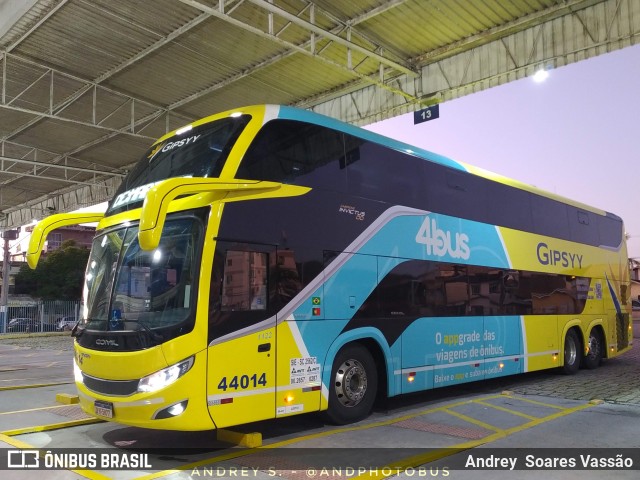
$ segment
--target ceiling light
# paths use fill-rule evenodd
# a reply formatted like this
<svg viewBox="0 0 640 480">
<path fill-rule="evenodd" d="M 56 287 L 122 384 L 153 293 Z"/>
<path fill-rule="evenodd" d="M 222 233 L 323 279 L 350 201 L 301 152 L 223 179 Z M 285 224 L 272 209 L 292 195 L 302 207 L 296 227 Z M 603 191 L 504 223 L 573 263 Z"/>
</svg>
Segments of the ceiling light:
<svg viewBox="0 0 640 480">
<path fill-rule="evenodd" d="M 539 68 L 534 74 L 532 78 L 536 83 L 540 83 L 544 81 L 548 78 L 549 74 L 549 72 L 543 67 Z"/>
</svg>

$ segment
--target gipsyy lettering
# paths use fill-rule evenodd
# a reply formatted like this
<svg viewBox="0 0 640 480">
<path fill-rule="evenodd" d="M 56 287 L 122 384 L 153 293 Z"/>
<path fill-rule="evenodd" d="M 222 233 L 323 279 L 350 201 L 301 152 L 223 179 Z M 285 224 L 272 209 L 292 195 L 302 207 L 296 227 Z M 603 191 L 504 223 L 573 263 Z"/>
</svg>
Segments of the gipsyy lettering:
<svg viewBox="0 0 640 480">
<path fill-rule="evenodd" d="M 196 135 L 172 142 L 168 142 L 160 151 L 165 152 L 196 142 L 201 135 Z"/>
<path fill-rule="evenodd" d="M 567 268 L 569 267 L 574 268 L 582 268 L 583 255 L 566 251 L 553 249 L 543 242 L 539 242 L 536 250 L 538 262 L 543 265 L 561 266 Z"/>
</svg>

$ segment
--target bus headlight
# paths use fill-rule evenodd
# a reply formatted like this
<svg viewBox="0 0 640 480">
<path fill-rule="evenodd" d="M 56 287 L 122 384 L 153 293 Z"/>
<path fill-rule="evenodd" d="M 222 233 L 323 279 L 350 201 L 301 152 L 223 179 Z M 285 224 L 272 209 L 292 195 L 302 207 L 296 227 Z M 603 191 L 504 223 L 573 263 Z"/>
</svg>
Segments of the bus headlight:
<svg viewBox="0 0 640 480">
<path fill-rule="evenodd" d="M 153 392 L 166 387 L 174 382 L 183 375 L 190 370 L 194 362 L 194 357 L 189 358 L 171 366 L 140 379 L 138 387 L 138 392 Z"/>
</svg>

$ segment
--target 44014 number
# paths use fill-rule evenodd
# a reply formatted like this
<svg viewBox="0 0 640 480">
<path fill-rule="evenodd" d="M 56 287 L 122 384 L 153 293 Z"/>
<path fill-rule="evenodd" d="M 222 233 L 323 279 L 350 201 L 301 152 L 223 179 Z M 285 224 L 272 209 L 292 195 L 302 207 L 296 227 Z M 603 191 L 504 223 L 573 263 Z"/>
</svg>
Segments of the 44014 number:
<svg viewBox="0 0 640 480">
<path fill-rule="evenodd" d="M 225 391 L 228 389 L 238 390 L 239 389 L 256 388 L 259 386 L 267 386 L 266 374 L 262 373 L 259 377 L 258 374 L 249 375 L 233 376 L 229 381 L 226 376 L 221 379 L 218 385 L 218 389 Z"/>
</svg>

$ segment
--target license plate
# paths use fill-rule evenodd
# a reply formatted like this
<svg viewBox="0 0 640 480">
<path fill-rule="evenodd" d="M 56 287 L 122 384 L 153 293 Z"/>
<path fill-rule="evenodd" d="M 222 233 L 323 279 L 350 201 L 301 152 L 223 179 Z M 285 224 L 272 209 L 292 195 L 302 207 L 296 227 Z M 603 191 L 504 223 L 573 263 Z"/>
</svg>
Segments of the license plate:
<svg viewBox="0 0 640 480">
<path fill-rule="evenodd" d="M 99 416 L 109 418 L 113 418 L 113 404 L 110 402 L 96 400 L 94 404 L 95 414 Z"/>
</svg>

